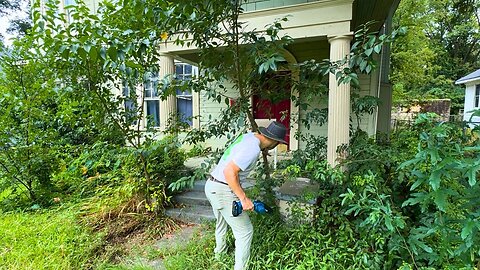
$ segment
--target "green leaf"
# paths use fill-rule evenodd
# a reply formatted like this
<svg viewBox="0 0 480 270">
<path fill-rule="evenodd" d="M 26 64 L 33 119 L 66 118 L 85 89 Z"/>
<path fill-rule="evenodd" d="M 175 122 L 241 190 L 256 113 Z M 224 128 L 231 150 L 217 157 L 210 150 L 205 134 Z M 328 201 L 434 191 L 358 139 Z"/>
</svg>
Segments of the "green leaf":
<svg viewBox="0 0 480 270">
<path fill-rule="evenodd" d="M 400 164 L 398 168 L 398 169 L 402 169 L 409 166 L 413 164 L 417 164 L 422 160 L 418 158 L 414 158 L 414 159 L 409 160 Z"/>
<path fill-rule="evenodd" d="M 91 60 L 95 62 L 96 61 L 97 61 L 98 56 L 97 49 L 95 48 L 91 49 L 90 48 L 89 56 Z"/>
<path fill-rule="evenodd" d="M 111 48 L 110 46 L 107 52 L 109 56 L 112 61 L 117 61 L 117 49 L 115 47 L 111 46 Z"/>
<path fill-rule="evenodd" d="M 106 58 L 106 48 L 102 46 L 100 49 L 100 56 L 104 61 Z"/>
<path fill-rule="evenodd" d="M 84 44 L 83 49 L 84 47 L 84 49 L 88 54 L 90 51 L 92 46 L 90 45 L 92 44 Z"/>
<path fill-rule="evenodd" d="M 437 190 L 440 186 L 442 171 L 441 169 L 437 170 L 434 170 L 431 174 L 429 179 L 429 183 L 433 189 L 433 190 Z"/>
<path fill-rule="evenodd" d="M 418 204 L 426 199 L 427 197 L 425 193 L 421 192 L 422 193 L 416 193 L 412 194 L 410 198 L 404 202 L 403 201 L 402 207 L 404 207 L 410 205 L 414 205 Z"/>
<path fill-rule="evenodd" d="M 385 219 L 385 224 L 388 230 L 392 232 L 393 230 L 394 232 L 394 227 L 392 225 L 392 221 L 390 217 L 388 216 L 386 216 Z"/>
<path fill-rule="evenodd" d="M 63 50 L 61 54 L 64 59 L 68 59 L 70 51 L 68 48 L 67 48 Z"/>
<path fill-rule="evenodd" d="M 125 52 L 122 50 L 118 50 L 117 54 L 119 59 L 119 60 L 124 61 L 125 59 Z"/>
<path fill-rule="evenodd" d="M 476 225 L 476 222 L 470 219 L 466 222 L 466 223 L 462 230 L 461 235 L 462 240 L 464 240 L 472 234 L 473 229 Z"/>
<path fill-rule="evenodd" d="M 434 201 L 440 211 L 445 212 L 446 212 L 447 200 L 447 193 L 443 190 L 438 190 L 434 192 Z"/>
<path fill-rule="evenodd" d="M 418 242 L 417 245 L 421 248 L 428 253 L 432 253 L 433 251 L 433 249 L 424 243 L 422 242 Z"/>
<path fill-rule="evenodd" d="M 83 47 L 79 47 L 77 52 L 80 57 L 83 61 L 87 60 L 87 54 Z"/>
<path fill-rule="evenodd" d="M 436 164 L 439 160 L 440 159 L 439 157 L 438 150 L 434 148 L 433 148 L 426 150 L 430 156 L 431 158 L 431 162 L 432 164 Z"/>
<path fill-rule="evenodd" d="M 370 56 L 373 52 L 373 48 L 368 48 L 370 49 L 365 50 L 365 54 L 368 56 Z"/>
<path fill-rule="evenodd" d="M 470 168 L 467 172 L 468 182 L 471 187 L 473 187 L 476 183 L 477 182 L 476 175 L 480 167 L 479 165 L 478 165 Z"/>
<path fill-rule="evenodd" d="M 364 71 L 368 63 L 367 61 L 362 61 L 359 66 L 360 70 L 363 71 Z"/>
<path fill-rule="evenodd" d="M 79 47 L 79 45 L 77 44 L 72 44 L 70 48 L 71 51 L 75 54 L 76 54 Z"/>
<path fill-rule="evenodd" d="M 418 180 L 414 182 L 410 188 L 410 191 L 413 191 L 414 190 L 424 182 L 424 180 L 425 179 L 422 178 L 418 179 Z"/>
<path fill-rule="evenodd" d="M 365 70 L 367 74 L 371 74 L 370 73 L 372 70 L 372 66 L 371 65 L 367 65 L 366 69 Z"/>
</svg>

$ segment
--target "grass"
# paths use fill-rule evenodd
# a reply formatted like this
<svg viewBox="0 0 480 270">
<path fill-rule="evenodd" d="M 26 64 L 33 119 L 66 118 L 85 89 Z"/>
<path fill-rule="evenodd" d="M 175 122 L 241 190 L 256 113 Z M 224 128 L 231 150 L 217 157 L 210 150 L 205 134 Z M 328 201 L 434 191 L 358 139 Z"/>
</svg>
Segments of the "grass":
<svg viewBox="0 0 480 270">
<path fill-rule="evenodd" d="M 85 269 L 92 265 L 92 253 L 101 245 L 101 235 L 92 234 L 90 230 L 78 224 L 76 219 L 77 213 L 75 208 L 64 208 L 55 210 L 32 212 L 1 213 L 0 232 L 0 269 L 14 269 L 18 270 L 27 269 Z"/>
<path fill-rule="evenodd" d="M 76 269 L 112 269 L 152 269 L 149 262 L 154 259 L 149 259 L 145 249 L 156 238 L 161 238 L 164 234 L 168 234 L 180 226 L 176 222 L 168 218 L 161 218 L 149 213 L 136 213 L 138 202 L 135 197 L 127 200 L 113 196 L 98 196 L 70 203 L 52 208 L 32 211 L 0 213 L 0 270 L 9 269 L 19 270 L 28 269 L 59 269 L 63 270 Z"/>
<path fill-rule="evenodd" d="M 204 269 L 227 270 L 232 268 L 234 263 L 233 259 L 233 238 L 230 231 L 228 238 L 228 246 L 231 248 L 226 255 L 219 259 L 215 259 L 213 251 L 215 243 L 214 234 L 214 223 L 203 225 L 195 231 L 192 239 L 186 244 L 161 249 L 153 252 L 151 256 L 163 258 L 166 269 L 171 270 L 191 270 Z"/>
</svg>

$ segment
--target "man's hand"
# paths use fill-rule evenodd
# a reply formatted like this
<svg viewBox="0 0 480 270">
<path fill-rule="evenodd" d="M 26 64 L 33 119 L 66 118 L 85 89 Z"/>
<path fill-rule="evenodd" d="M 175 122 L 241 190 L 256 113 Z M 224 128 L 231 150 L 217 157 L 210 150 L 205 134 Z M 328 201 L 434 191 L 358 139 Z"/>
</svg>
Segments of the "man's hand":
<svg viewBox="0 0 480 270">
<path fill-rule="evenodd" d="M 248 198 L 247 197 L 243 200 L 241 200 L 242 207 L 244 211 L 252 211 L 254 209 L 254 205 L 252 201 Z"/>
</svg>

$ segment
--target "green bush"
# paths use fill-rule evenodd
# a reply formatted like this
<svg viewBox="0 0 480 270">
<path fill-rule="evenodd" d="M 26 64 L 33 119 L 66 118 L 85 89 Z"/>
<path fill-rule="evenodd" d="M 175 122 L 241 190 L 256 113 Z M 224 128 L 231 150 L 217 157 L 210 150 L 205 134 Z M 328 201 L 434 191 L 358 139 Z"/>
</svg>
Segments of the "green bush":
<svg viewBox="0 0 480 270">
<path fill-rule="evenodd" d="M 54 182 L 62 192 L 62 196 L 72 196 L 78 198 L 85 198 L 94 195 L 97 187 L 115 186 L 120 184 L 123 179 L 121 172 L 122 167 L 127 154 L 127 149 L 103 142 L 98 142 L 93 145 L 81 147 L 77 146 L 72 146 L 62 154 L 59 172 L 53 175 Z"/>
<path fill-rule="evenodd" d="M 415 256 L 418 265 L 448 268 L 473 267 L 480 262 L 480 254 L 478 250 L 480 243 L 480 238 L 478 233 L 480 229 L 480 201 L 478 195 L 480 191 L 480 184 L 477 180 L 480 167 L 480 142 L 477 131 L 468 132 L 460 126 L 449 123 L 436 122 L 435 115 L 429 114 L 421 114 L 416 121 L 417 126 L 422 128 L 419 137 L 418 151 L 415 157 L 403 163 L 399 168 L 402 177 L 401 180 L 406 181 L 411 190 L 407 201 L 403 202 L 402 207 L 415 211 L 419 215 L 411 217 L 412 222 L 407 242 Z"/>
<path fill-rule="evenodd" d="M 123 200 L 127 200 L 136 194 L 142 197 L 155 197 L 155 207 L 162 208 L 167 198 L 165 187 L 182 176 L 184 163 L 186 155 L 178 143 L 175 137 L 166 137 L 157 141 L 148 141 L 141 150 L 128 147 L 121 147 L 103 142 L 96 143 L 92 146 L 83 148 L 78 156 L 72 159 L 64 155 L 63 165 L 59 173 L 54 176 L 55 182 L 65 194 L 78 198 L 85 198 L 93 196 L 110 197 L 122 194 Z M 142 164 L 147 164 L 146 170 L 150 182 L 147 185 L 145 170 Z M 154 206 L 148 204 L 150 208 Z"/>
<path fill-rule="evenodd" d="M 480 150 L 477 130 L 469 130 L 456 124 L 439 122 L 434 114 L 420 114 L 412 130 L 400 130 L 393 136 L 394 140 L 384 148 L 378 148 L 372 143 L 362 143 L 358 145 L 352 145 L 350 160 L 347 164 L 356 170 L 350 171 L 350 179 L 348 189 L 342 196 L 347 210 L 345 214 L 349 215 L 357 230 L 362 235 L 361 239 L 367 240 L 370 235 L 383 234 L 388 244 L 387 249 L 389 255 L 386 261 L 388 267 L 401 267 L 403 261 L 409 264 L 414 268 L 471 269 L 480 262 L 480 254 L 478 250 L 480 239 L 478 235 L 480 225 L 478 221 L 479 211 L 478 193 L 480 186 L 477 180 L 480 167 Z M 363 153 L 359 151 L 363 145 L 369 145 Z M 374 170 L 367 174 L 364 170 Z M 389 167 L 394 165 L 395 170 Z"/>
</svg>

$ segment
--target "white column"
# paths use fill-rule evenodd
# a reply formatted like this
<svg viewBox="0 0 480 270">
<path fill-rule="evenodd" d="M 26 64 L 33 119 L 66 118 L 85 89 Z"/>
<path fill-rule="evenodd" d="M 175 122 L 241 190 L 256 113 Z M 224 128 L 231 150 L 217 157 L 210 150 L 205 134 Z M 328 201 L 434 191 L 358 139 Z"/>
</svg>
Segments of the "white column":
<svg viewBox="0 0 480 270">
<path fill-rule="evenodd" d="M 174 95 L 170 95 L 164 100 L 160 100 L 160 126 L 161 130 L 165 130 L 167 126 L 170 117 L 176 117 L 176 98 Z M 172 76 L 175 72 L 175 68 L 174 59 L 171 55 L 167 54 L 161 54 L 160 59 L 159 78 L 162 79 L 166 76 Z"/>
<path fill-rule="evenodd" d="M 327 152 L 327 160 L 331 166 L 336 166 L 338 163 L 337 159 L 339 155 L 336 151 L 338 147 L 343 144 L 348 144 L 349 140 L 349 128 L 350 106 L 350 84 L 340 84 L 339 86 L 334 74 L 329 74 L 329 90 L 328 113 L 328 129 Z M 337 36 L 335 37 L 329 38 L 330 48 L 330 60 L 335 61 L 343 59 L 348 53 L 349 55 L 351 36 Z"/>
<path fill-rule="evenodd" d="M 195 129 L 200 129 L 200 93 L 192 90 L 192 116 L 194 117 L 192 122 L 194 130 Z M 193 75 L 198 78 L 200 73 L 198 67 L 192 67 L 193 71 Z"/>
</svg>

